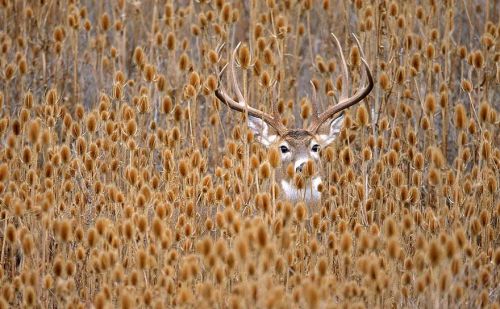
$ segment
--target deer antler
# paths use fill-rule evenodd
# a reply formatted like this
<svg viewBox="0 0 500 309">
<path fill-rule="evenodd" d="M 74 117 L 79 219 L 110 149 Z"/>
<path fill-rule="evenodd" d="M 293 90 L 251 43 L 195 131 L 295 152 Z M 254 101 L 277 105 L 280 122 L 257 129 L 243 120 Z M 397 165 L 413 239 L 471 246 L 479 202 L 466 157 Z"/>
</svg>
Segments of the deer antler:
<svg viewBox="0 0 500 309">
<path fill-rule="evenodd" d="M 316 133 L 323 123 L 334 116 L 337 113 L 363 100 L 370 92 L 373 88 L 374 84 L 373 79 L 368 64 L 364 58 L 364 54 L 360 44 L 356 36 L 353 34 L 361 54 L 361 60 L 365 68 L 368 79 L 368 85 L 363 86 L 363 88 L 359 89 L 352 97 L 348 97 L 349 82 L 347 65 L 343 54 L 341 45 L 336 36 L 332 33 L 334 39 L 340 52 L 340 56 L 342 61 L 342 90 L 341 95 L 337 104 L 328 108 L 327 110 L 320 114 L 318 112 L 318 106 L 317 102 L 313 102 L 312 106 L 314 115 L 311 123 L 308 129 L 311 132 Z M 363 75 L 361 84 L 365 84 L 365 75 Z M 313 101 L 317 101 L 314 94 Z M 314 84 L 313 86 L 313 90 L 315 93 Z"/>
<path fill-rule="evenodd" d="M 268 114 L 261 111 L 255 108 L 248 106 L 240 89 L 238 84 L 237 79 L 235 72 L 234 65 L 237 51 L 239 44 L 234 50 L 232 55 L 230 67 L 233 81 L 233 87 L 237 95 L 238 101 L 233 100 L 220 85 L 215 91 L 216 97 L 230 108 L 239 112 L 246 113 L 250 116 L 258 118 L 262 120 L 269 125 L 275 129 L 280 136 L 285 135 L 287 131 L 286 127 L 282 124 L 278 116 L 275 112 L 274 103 L 272 107 L 273 115 Z M 219 75 L 219 80 L 221 79 L 222 71 Z"/>
</svg>

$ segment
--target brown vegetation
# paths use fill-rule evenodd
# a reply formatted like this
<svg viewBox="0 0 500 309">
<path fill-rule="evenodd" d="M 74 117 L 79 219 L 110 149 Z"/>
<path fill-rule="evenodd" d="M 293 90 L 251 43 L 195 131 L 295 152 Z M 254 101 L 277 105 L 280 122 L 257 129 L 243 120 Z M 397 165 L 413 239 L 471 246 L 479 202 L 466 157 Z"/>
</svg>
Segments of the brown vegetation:
<svg viewBox="0 0 500 309">
<path fill-rule="evenodd" d="M 1 0 L 0 5 L 0 287 L 0 306 L 53 308 L 172 307 L 196 308 L 455 307 L 499 307 L 500 289 L 500 52 L 499 1 L 331 1 L 325 0 L 177 1 L 163 0 L 131 1 L 25 1 Z M 333 31 L 345 48 L 354 92 L 360 84 L 360 52 L 349 33 L 357 34 L 377 84 L 360 106 L 350 108 L 336 142 L 321 151 L 322 165 L 321 201 L 313 205 L 285 201 L 272 176 L 281 163 L 275 154 L 256 143 L 241 114 L 232 112 L 216 100 L 217 76 L 238 43 L 239 81 L 248 104 L 265 111 L 273 99 L 288 127 L 305 127 L 310 120 L 312 79 L 322 108 L 336 103 L 342 88 L 338 51 L 330 38 Z M 222 80 L 229 94 L 231 83 Z"/>
</svg>

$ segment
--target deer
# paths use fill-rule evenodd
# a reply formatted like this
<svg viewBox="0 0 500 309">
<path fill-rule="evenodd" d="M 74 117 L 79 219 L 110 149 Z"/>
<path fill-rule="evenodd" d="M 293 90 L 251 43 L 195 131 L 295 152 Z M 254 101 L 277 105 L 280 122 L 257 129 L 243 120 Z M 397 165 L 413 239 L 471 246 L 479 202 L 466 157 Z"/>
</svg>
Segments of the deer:
<svg viewBox="0 0 500 309">
<path fill-rule="evenodd" d="M 341 45 L 336 36 L 332 33 L 333 38 L 340 52 L 342 76 L 342 84 L 340 96 L 336 104 L 330 106 L 320 113 L 314 83 L 311 102 L 312 118 L 307 128 L 298 128 L 288 129 L 281 120 L 274 102 L 271 103 L 271 115 L 248 105 L 240 89 L 235 72 L 235 59 L 238 46 L 234 49 L 230 64 L 233 86 L 237 99 L 236 101 L 222 88 L 220 81 L 215 91 L 217 99 L 234 111 L 245 113 L 248 127 L 253 133 L 256 140 L 266 148 L 277 147 L 281 156 L 281 167 L 276 174 L 276 181 L 280 186 L 285 198 L 292 202 L 304 201 L 310 204 L 319 202 L 321 198 L 321 193 L 318 187 L 322 182 L 321 170 L 317 168 L 315 173 L 307 178 L 309 183 L 301 189 L 297 188 L 293 181 L 285 177 L 288 166 L 292 164 L 296 174 L 304 173 L 304 168 L 310 160 L 317 166 L 321 166 L 320 150 L 334 142 L 341 131 L 344 117 L 344 110 L 360 102 L 369 95 L 374 85 L 373 78 L 359 41 L 357 37 L 353 34 L 360 52 L 362 64 L 366 72 L 359 85 L 362 85 L 354 95 L 349 96 L 349 82 L 348 69 Z M 224 68 L 219 74 L 219 82 L 223 74 Z M 365 85 L 367 76 L 369 83 Z"/>
</svg>

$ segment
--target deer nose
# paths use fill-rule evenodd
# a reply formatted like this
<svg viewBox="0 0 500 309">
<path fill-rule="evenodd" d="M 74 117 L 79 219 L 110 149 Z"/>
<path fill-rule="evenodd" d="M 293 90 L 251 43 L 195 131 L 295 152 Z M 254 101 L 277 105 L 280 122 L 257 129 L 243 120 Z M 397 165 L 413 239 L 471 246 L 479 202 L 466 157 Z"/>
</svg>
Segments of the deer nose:
<svg viewBox="0 0 500 309">
<path fill-rule="evenodd" d="M 296 168 L 297 169 L 295 169 L 297 173 L 301 173 L 306 162 L 303 162 L 299 164 Z"/>
</svg>

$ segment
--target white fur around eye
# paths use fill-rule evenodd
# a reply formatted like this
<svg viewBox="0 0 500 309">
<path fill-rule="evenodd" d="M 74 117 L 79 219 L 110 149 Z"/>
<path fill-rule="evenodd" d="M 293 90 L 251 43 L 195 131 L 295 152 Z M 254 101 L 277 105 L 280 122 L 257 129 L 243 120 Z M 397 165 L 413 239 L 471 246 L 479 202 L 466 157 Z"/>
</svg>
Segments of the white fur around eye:
<svg viewBox="0 0 500 309">
<path fill-rule="evenodd" d="M 319 154 L 319 152 L 314 152 L 312 151 L 310 152 L 312 157 L 314 158 L 312 159 L 318 160 L 320 159 Z"/>
<path fill-rule="evenodd" d="M 280 150 L 281 158 L 284 159 L 289 159 L 291 156 L 291 150 L 289 145 L 286 142 L 281 144 L 278 146 L 279 152 Z M 288 149 L 288 152 L 284 153 L 281 151 L 281 147 L 284 146 Z"/>
<path fill-rule="evenodd" d="M 312 140 L 309 146 L 309 152 L 312 158 L 315 158 L 313 159 L 318 160 L 320 158 L 319 153 L 319 151 L 315 152 L 312 149 L 314 145 L 319 145 L 320 148 L 318 149 L 321 149 L 321 144 L 315 140 Z"/>
</svg>

